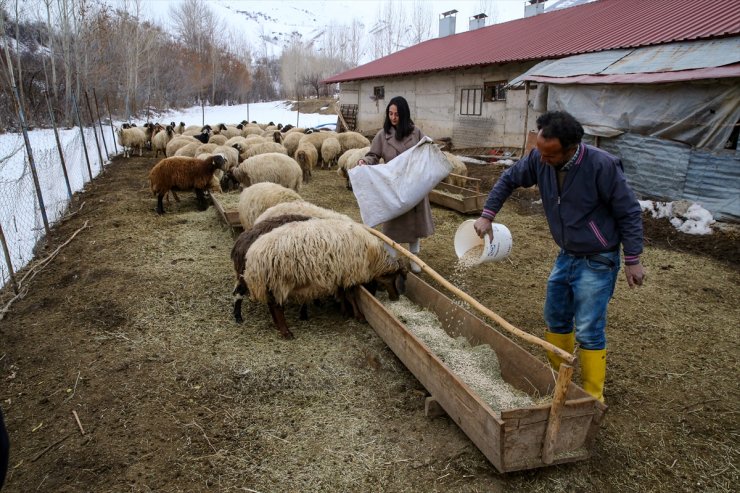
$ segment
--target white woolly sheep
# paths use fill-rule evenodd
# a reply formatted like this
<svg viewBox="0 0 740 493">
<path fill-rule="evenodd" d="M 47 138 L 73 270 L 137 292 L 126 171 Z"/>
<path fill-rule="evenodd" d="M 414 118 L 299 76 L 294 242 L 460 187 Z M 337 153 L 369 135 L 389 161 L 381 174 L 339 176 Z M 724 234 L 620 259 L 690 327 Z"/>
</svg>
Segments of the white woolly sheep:
<svg viewBox="0 0 740 493">
<path fill-rule="evenodd" d="M 239 165 L 239 152 L 236 148 L 229 146 L 225 145 L 221 145 L 216 147 L 213 151 L 214 155 L 215 153 L 222 154 L 226 160 L 225 170 L 230 169 Z"/>
<path fill-rule="evenodd" d="M 358 132 L 349 131 L 347 132 L 338 133 L 336 137 L 339 141 L 341 145 L 341 153 L 343 153 L 350 149 L 363 148 L 371 145 L 370 140 Z"/>
<path fill-rule="evenodd" d="M 239 155 L 246 159 L 260 154 L 271 153 L 279 153 L 283 154 L 288 155 L 287 150 L 283 145 L 273 142 L 263 142 L 265 143 L 252 144 Z"/>
<path fill-rule="evenodd" d="M 295 159 L 302 171 L 302 175 L 303 183 L 308 183 L 312 174 L 312 170 L 317 164 L 319 156 L 314 146 L 309 142 L 300 141 L 295 153 Z"/>
<path fill-rule="evenodd" d="M 332 219 L 313 219 L 309 221 L 291 222 L 259 237 L 246 252 L 243 277 L 252 300 L 268 305 L 277 329 L 283 337 L 289 339 L 293 337 L 285 321 L 283 307 L 288 300 L 301 304 L 328 296 L 341 297 L 346 295 L 357 316 L 361 316 L 355 297 L 358 286 L 375 281 L 387 289 L 391 300 L 397 300 L 403 289 L 406 271 L 401 261 L 390 256 L 382 242 L 357 223 Z"/>
<path fill-rule="evenodd" d="M 255 135 L 259 136 L 263 133 L 263 129 L 258 125 L 254 124 L 246 124 L 242 129 L 242 136 L 247 137 L 250 135 Z"/>
<path fill-rule="evenodd" d="M 283 141 L 283 145 L 287 151 L 289 156 L 294 156 L 300 140 L 304 135 L 303 133 L 295 132 L 288 132 L 284 137 Z"/>
<path fill-rule="evenodd" d="M 329 138 L 325 139 L 321 146 L 321 156 L 323 164 L 321 168 L 330 168 L 337 163 L 338 158 L 340 157 L 342 148 L 339 139 L 330 136 Z"/>
<path fill-rule="evenodd" d="M 235 181 L 246 187 L 263 182 L 272 182 L 299 192 L 301 186 L 303 173 L 299 165 L 293 158 L 281 153 L 267 153 L 251 157 L 242 162 L 238 166 L 227 171 L 225 179 Z M 222 185 L 225 190 L 231 188 Z"/>
<path fill-rule="evenodd" d="M 337 219 L 349 221 L 355 221 L 347 215 L 336 212 L 337 211 L 318 206 L 312 203 L 301 200 L 299 201 L 285 202 L 273 206 L 267 209 L 261 214 L 257 218 L 254 222 L 255 226 L 265 220 L 288 214 L 297 214 L 313 218 L 330 219 Z"/>
<path fill-rule="evenodd" d="M 139 156 L 142 156 L 143 150 L 147 143 L 147 137 L 145 131 L 138 127 L 132 127 L 130 128 L 122 128 L 118 129 L 118 143 L 123 147 L 124 153 L 124 157 L 127 158 L 131 156 L 131 150 L 137 148 L 139 152 Z"/>
<path fill-rule="evenodd" d="M 176 157 L 164 158 L 155 165 L 149 173 L 150 189 L 157 197 L 157 213 L 161 215 L 165 213 L 162 201 L 164 197 L 169 191 L 188 190 L 194 189 L 200 210 L 208 209 L 204 193 L 217 169 L 223 169 L 225 161 L 222 156 L 216 155 L 204 160 L 185 157 Z"/>
<path fill-rule="evenodd" d="M 339 157 L 338 164 L 337 173 L 345 179 L 346 183 L 346 188 L 349 190 L 353 190 L 349 178 L 348 171 L 357 165 L 357 162 L 366 155 L 370 148 L 368 145 L 368 147 L 357 149 L 350 149 Z"/>
<path fill-rule="evenodd" d="M 228 139 L 226 135 L 220 134 L 214 134 L 209 138 L 208 142 L 209 144 L 224 145 L 227 141 Z"/>
<path fill-rule="evenodd" d="M 240 194 L 239 201 L 237 206 L 240 222 L 245 231 L 252 228 L 256 219 L 265 211 L 271 207 L 281 203 L 287 202 L 302 201 L 301 197 L 296 191 L 284 187 L 275 183 L 266 182 L 256 184 L 244 189 Z"/>
<path fill-rule="evenodd" d="M 324 132 L 315 132 L 310 134 L 306 134 L 301 138 L 300 142 L 308 142 L 314 145 L 319 156 L 319 160 L 317 164 L 321 164 L 322 163 L 320 154 L 321 150 L 321 146 L 324 140 L 330 137 L 336 137 L 337 136 L 336 132 L 330 131 Z"/>
<path fill-rule="evenodd" d="M 169 142 L 174 138 L 175 133 L 174 128 L 169 124 L 164 131 L 159 132 L 152 137 L 152 148 L 155 152 L 154 157 L 156 158 L 161 151 L 163 156 L 166 156 L 166 147 Z"/>
<path fill-rule="evenodd" d="M 195 142 L 191 142 L 181 147 L 175 151 L 174 156 L 181 157 L 196 157 L 198 148 L 202 145 L 200 142 L 196 141 Z"/>
<path fill-rule="evenodd" d="M 174 156 L 176 151 L 182 147 L 190 143 L 196 142 L 200 143 L 197 140 L 190 136 L 184 136 L 180 135 L 175 137 L 167 143 L 166 147 L 166 151 L 165 155 L 168 157 Z"/>
</svg>

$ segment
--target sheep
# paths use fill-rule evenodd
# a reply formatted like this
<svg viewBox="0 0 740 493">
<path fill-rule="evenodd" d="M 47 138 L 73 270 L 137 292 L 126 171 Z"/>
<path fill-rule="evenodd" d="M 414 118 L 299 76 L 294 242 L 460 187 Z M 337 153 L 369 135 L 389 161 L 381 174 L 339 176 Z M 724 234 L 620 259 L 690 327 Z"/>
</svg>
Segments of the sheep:
<svg viewBox="0 0 740 493">
<path fill-rule="evenodd" d="M 447 159 L 453 166 L 451 173 L 455 175 L 461 175 L 459 176 L 449 176 L 442 180 L 443 182 L 460 187 L 464 187 L 467 180 L 462 177 L 467 177 L 468 171 L 464 162 L 459 159 L 456 155 L 443 151 L 443 153 Z"/>
<path fill-rule="evenodd" d="M 298 132 L 288 132 L 284 137 L 283 141 L 283 145 L 286 149 L 289 155 L 294 156 L 298 146 L 299 141 L 305 134 Z"/>
<path fill-rule="evenodd" d="M 288 155 L 287 150 L 283 145 L 273 142 L 267 142 L 263 143 L 255 144 L 249 146 L 248 148 L 241 153 L 245 159 L 261 154 L 270 153 L 279 153 L 283 154 Z"/>
<path fill-rule="evenodd" d="M 161 151 L 163 156 L 166 156 L 166 147 L 169 142 L 174 138 L 175 132 L 173 125 L 168 125 L 164 131 L 160 132 L 153 136 L 152 141 L 152 148 L 155 152 L 154 157 L 156 158 Z"/>
<path fill-rule="evenodd" d="M 254 227 L 265 220 L 288 214 L 299 214 L 303 216 L 307 216 L 312 218 L 333 219 L 339 219 L 353 222 L 354 220 L 348 216 L 337 212 L 333 210 L 318 206 L 310 202 L 299 200 L 300 201 L 285 202 L 277 204 L 267 209 L 255 219 Z"/>
<path fill-rule="evenodd" d="M 219 145 L 224 145 L 227 141 L 228 139 L 226 135 L 222 134 L 214 134 L 209 138 L 208 143 Z"/>
<path fill-rule="evenodd" d="M 356 163 L 366 155 L 370 148 L 369 146 L 361 149 L 352 149 L 341 155 L 338 161 L 337 173 L 345 179 L 346 183 L 346 187 L 348 190 L 352 190 L 352 186 L 347 172 L 358 164 Z"/>
<path fill-rule="evenodd" d="M 268 130 L 263 132 L 261 136 L 269 141 L 277 143 L 282 145 L 283 139 L 283 134 L 278 130 Z"/>
<path fill-rule="evenodd" d="M 198 140 L 203 144 L 207 143 L 210 137 L 210 129 L 205 129 L 199 134 L 193 135 L 194 138 Z"/>
<path fill-rule="evenodd" d="M 190 143 L 197 142 L 193 137 L 180 135 L 175 137 L 166 144 L 166 150 L 165 154 L 168 158 L 174 156 L 176 151 L 182 147 Z"/>
<path fill-rule="evenodd" d="M 343 153 L 350 149 L 363 148 L 371 145 L 371 141 L 361 134 L 357 132 L 348 131 L 337 134 L 336 138 L 338 139 L 341 145 L 341 153 Z"/>
<path fill-rule="evenodd" d="M 127 158 L 131 157 L 131 149 L 138 148 L 140 158 L 143 154 L 143 149 L 146 145 L 147 141 L 147 137 L 145 133 L 141 128 L 135 127 L 131 127 L 129 128 L 122 128 L 118 129 L 118 143 L 123 147 L 124 153 L 124 157 Z"/>
<path fill-rule="evenodd" d="M 206 143 L 198 146 L 196 150 L 195 155 L 197 155 L 203 153 L 214 153 L 214 150 L 219 146 L 216 144 L 210 143 Z"/>
<path fill-rule="evenodd" d="M 301 140 L 295 152 L 295 159 L 302 171 L 302 175 L 303 183 L 308 183 L 312 174 L 312 170 L 317 164 L 319 156 L 314 146 L 310 143 Z"/>
<path fill-rule="evenodd" d="M 274 229 L 290 222 L 301 221 L 305 221 L 311 219 L 311 217 L 294 214 L 282 214 L 282 215 L 269 218 L 258 225 L 257 224 L 249 230 L 242 232 L 236 240 L 230 254 L 234 267 L 236 275 L 236 284 L 233 291 L 234 299 L 233 312 L 236 323 L 242 323 L 243 319 L 241 311 L 241 307 L 244 296 L 248 293 L 247 286 L 242 276 L 244 268 L 247 252 L 256 239 Z M 301 306 L 301 319 L 307 319 L 307 314 L 306 305 Z"/>
<path fill-rule="evenodd" d="M 224 145 L 232 147 L 235 145 L 233 144 L 238 144 L 243 148 L 247 146 L 247 139 L 241 136 L 237 136 L 227 139 Z"/>
<path fill-rule="evenodd" d="M 222 154 L 226 160 L 225 170 L 230 169 L 239 165 L 239 152 L 236 148 L 229 146 L 221 145 L 216 147 L 212 152 L 215 153 Z"/>
<path fill-rule="evenodd" d="M 321 146 L 321 156 L 323 163 L 322 168 L 331 168 L 337 161 L 341 153 L 342 148 L 339 139 L 330 136 L 329 138 L 325 139 Z"/>
<path fill-rule="evenodd" d="M 222 193 L 223 191 L 220 182 L 222 178 L 224 173 L 222 169 L 217 169 L 214 173 L 210 180 L 207 188 L 209 192 L 214 193 Z M 196 154 L 196 159 L 204 160 L 210 158 L 215 154 L 207 153 Z M 174 191 L 172 193 L 174 194 L 175 200 L 179 202 L 179 199 Z"/>
<path fill-rule="evenodd" d="M 262 128 L 255 124 L 246 124 L 242 129 L 242 136 L 246 137 L 250 135 L 256 135 L 261 136 L 263 130 Z"/>
<path fill-rule="evenodd" d="M 202 144 L 196 140 L 195 142 L 191 142 L 178 149 L 174 154 L 174 156 L 181 157 L 195 157 L 198 153 L 196 152 Z"/>
<path fill-rule="evenodd" d="M 248 158 L 236 167 L 228 170 L 225 176 L 225 180 L 238 182 L 245 187 L 263 182 L 272 182 L 294 190 L 299 191 L 301 185 L 303 173 L 299 165 L 293 158 L 281 153 L 267 153 Z M 227 190 L 231 187 L 221 185 Z"/>
<path fill-rule="evenodd" d="M 397 300 L 404 287 L 406 268 L 401 260 L 390 256 L 382 242 L 357 223 L 332 219 L 313 219 L 309 221 L 291 222 L 279 227 L 257 238 L 246 253 L 243 275 L 251 299 L 268 305 L 277 329 L 285 339 L 294 338 L 285 321 L 283 306 L 289 300 L 301 304 L 328 296 L 336 297 L 346 295 L 357 316 L 362 316 L 355 298 L 357 288 L 363 284 L 375 282 L 387 289 L 391 300 Z"/>
<path fill-rule="evenodd" d="M 181 121 L 179 125 L 176 125 L 174 121 L 169 124 L 173 127 L 175 133 L 181 135 L 182 135 L 185 129 L 185 123 Z"/>
<path fill-rule="evenodd" d="M 299 142 L 308 142 L 312 144 L 316 149 L 317 153 L 319 153 L 319 159 L 320 157 L 321 145 L 326 138 L 333 137 L 337 136 L 336 132 L 316 132 L 309 134 L 305 134 Z M 321 164 L 320 158 L 318 163 Z"/>
<path fill-rule="evenodd" d="M 185 157 L 174 157 L 164 158 L 155 165 L 149 173 L 150 189 L 157 197 L 157 213 L 161 215 L 165 213 L 162 201 L 164 196 L 170 191 L 194 189 L 198 203 L 199 209 L 204 210 L 208 208 L 204 192 L 217 169 L 223 169 L 225 161 L 221 155 L 216 155 L 204 160 Z"/>
<path fill-rule="evenodd" d="M 295 191 L 274 183 L 268 182 L 263 182 L 244 189 L 240 195 L 237 207 L 240 222 L 245 231 L 247 231 L 252 228 L 256 219 L 265 211 L 271 207 L 281 203 L 287 202 L 302 201 L 301 196 Z"/>
</svg>

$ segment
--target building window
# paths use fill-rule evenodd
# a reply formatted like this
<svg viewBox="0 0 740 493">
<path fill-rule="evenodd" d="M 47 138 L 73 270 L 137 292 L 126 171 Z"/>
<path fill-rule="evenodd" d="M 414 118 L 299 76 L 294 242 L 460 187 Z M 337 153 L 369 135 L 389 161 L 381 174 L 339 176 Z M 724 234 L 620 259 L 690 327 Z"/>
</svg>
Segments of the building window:
<svg viewBox="0 0 740 493">
<path fill-rule="evenodd" d="M 492 81 L 490 82 L 484 82 L 484 101 L 488 102 L 495 101 L 506 101 L 506 93 L 507 91 L 505 87 L 508 81 Z"/>
<path fill-rule="evenodd" d="M 461 89 L 460 110 L 460 115 L 480 116 L 482 113 L 482 94 L 483 90 L 479 88 L 473 89 Z"/>
<path fill-rule="evenodd" d="M 373 98 L 376 100 L 384 99 L 384 86 L 375 86 L 373 90 Z"/>
</svg>

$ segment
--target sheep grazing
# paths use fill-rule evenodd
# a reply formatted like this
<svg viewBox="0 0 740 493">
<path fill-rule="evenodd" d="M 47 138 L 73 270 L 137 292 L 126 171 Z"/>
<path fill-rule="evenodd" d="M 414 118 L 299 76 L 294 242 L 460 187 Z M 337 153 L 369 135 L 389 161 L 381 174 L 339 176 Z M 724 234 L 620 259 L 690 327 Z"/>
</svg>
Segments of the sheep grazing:
<svg viewBox="0 0 740 493">
<path fill-rule="evenodd" d="M 263 182 L 272 182 L 299 192 L 301 186 L 303 174 L 301 168 L 293 158 L 281 153 L 267 153 L 248 158 L 236 167 L 227 171 L 225 177 L 230 182 L 240 183 L 244 187 Z M 226 191 L 232 187 L 222 185 Z"/>
<path fill-rule="evenodd" d="M 340 157 L 342 148 L 339 140 L 334 137 L 330 137 L 325 139 L 321 146 L 321 156 L 323 164 L 321 168 L 330 168 L 337 163 L 338 158 Z"/>
<path fill-rule="evenodd" d="M 370 140 L 358 132 L 349 131 L 337 134 L 336 138 L 340 141 L 341 147 L 341 153 L 348 151 L 346 150 L 361 148 L 370 146 L 371 144 Z"/>
<path fill-rule="evenodd" d="M 260 143 L 252 144 L 242 153 L 245 159 L 261 154 L 270 153 L 281 153 L 287 155 L 287 149 L 281 144 L 273 142 L 264 142 Z"/>
<path fill-rule="evenodd" d="M 286 149 L 289 156 L 294 156 L 298 146 L 300 139 L 305 135 L 299 132 L 288 132 L 285 136 L 283 140 L 283 145 Z"/>
<path fill-rule="evenodd" d="M 247 286 L 242 276 L 245 264 L 245 257 L 249 249 L 256 239 L 278 227 L 291 222 L 304 221 L 311 219 L 310 217 L 296 214 L 285 214 L 278 216 L 269 218 L 247 231 L 242 232 L 236 240 L 231 252 L 231 258 L 234 265 L 236 276 L 236 285 L 233 291 L 234 299 L 233 313 L 236 323 L 243 323 L 243 318 L 241 312 L 241 307 L 243 298 L 248 292 Z M 305 304 L 301 309 L 301 319 L 307 319 L 307 314 Z"/>
<path fill-rule="evenodd" d="M 291 214 L 299 214 L 303 216 L 307 216 L 312 218 L 331 219 L 336 219 L 354 222 L 354 220 L 348 216 L 327 208 L 321 207 L 306 201 L 298 200 L 299 201 L 283 202 L 270 207 L 260 214 L 254 222 L 255 226 L 263 221 L 280 216 Z"/>
<path fill-rule="evenodd" d="M 173 125 L 168 125 L 165 130 L 157 133 L 152 137 L 152 148 L 155 152 L 154 157 L 156 158 L 161 151 L 162 156 L 166 156 L 166 149 L 167 145 L 174 137 L 175 133 Z"/>
<path fill-rule="evenodd" d="M 149 174 L 150 188 L 157 197 L 157 206 L 156 210 L 159 215 L 164 214 L 163 199 L 168 192 L 194 189 L 200 210 L 204 210 L 208 207 L 204 193 L 217 169 L 223 169 L 225 162 L 224 158 L 218 154 L 204 160 L 185 157 L 171 157 L 162 159 L 152 169 Z"/>
<path fill-rule="evenodd" d="M 264 182 L 252 186 L 243 190 L 240 195 L 237 208 L 241 225 L 247 231 L 252 228 L 256 219 L 264 212 L 268 209 L 278 204 L 299 201 L 303 200 L 297 192 L 274 183 Z"/>
<path fill-rule="evenodd" d="M 198 148 L 203 145 L 198 141 L 193 141 L 181 147 L 175 151 L 174 156 L 181 157 L 179 156 L 186 157 L 196 157 Z"/>
<path fill-rule="evenodd" d="M 366 155 L 370 148 L 368 145 L 368 147 L 357 149 L 351 149 L 340 156 L 338 163 L 337 173 L 345 179 L 347 189 L 352 191 L 352 186 L 347 172 L 358 164 L 356 163 Z"/>
<path fill-rule="evenodd" d="M 355 298 L 358 287 L 363 284 L 374 282 L 387 289 L 391 300 L 397 300 L 404 287 L 406 270 L 400 259 L 392 258 L 378 239 L 357 223 L 331 219 L 314 219 L 310 221 L 292 222 L 279 227 L 257 238 L 246 253 L 244 270 L 242 275 L 252 300 L 267 304 L 277 329 L 285 339 L 294 338 L 285 321 L 283 306 L 289 300 L 302 304 L 325 297 L 345 298 L 352 306 L 356 316 L 362 317 Z"/>
<path fill-rule="evenodd" d="M 451 172 L 451 175 L 442 180 L 443 182 L 460 187 L 464 187 L 467 181 L 464 177 L 467 177 L 468 171 L 464 162 L 457 156 L 443 150 L 443 153 L 449 162 L 452 164 L 453 168 Z M 451 176 L 453 175 L 460 175 L 458 176 Z"/>
<path fill-rule="evenodd" d="M 174 156 L 177 151 L 188 144 L 196 142 L 200 144 L 198 141 L 191 136 L 178 135 L 171 140 L 166 144 L 166 151 L 165 153 L 166 157 L 170 157 Z"/>
<path fill-rule="evenodd" d="M 143 150 L 147 143 L 147 137 L 145 131 L 138 127 L 131 127 L 127 128 L 120 128 L 117 133 L 118 143 L 123 147 L 124 153 L 124 157 L 127 158 L 131 157 L 131 153 L 132 149 L 137 148 L 139 152 L 139 156 L 143 156 Z"/>
<path fill-rule="evenodd" d="M 320 159 L 321 146 L 324 140 L 330 137 L 336 137 L 337 136 L 336 132 L 329 131 L 327 132 L 316 132 L 309 134 L 305 134 L 299 142 L 307 142 L 312 144 L 316 148 L 316 152 L 318 153 Z M 318 164 L 321 164 L 322 160 L 319 160 Z"/>
<path fill-rule="evenodd" d="M 295 153 L 295 160 L 299 165 L 302 171 L 302 175 L 303 183 L 308 183 L 312 174 L 313 167 L 316 167 L 318 160 L 318 154 L 315 147 L 311 143 L 300 141 Z"/>
</svg>

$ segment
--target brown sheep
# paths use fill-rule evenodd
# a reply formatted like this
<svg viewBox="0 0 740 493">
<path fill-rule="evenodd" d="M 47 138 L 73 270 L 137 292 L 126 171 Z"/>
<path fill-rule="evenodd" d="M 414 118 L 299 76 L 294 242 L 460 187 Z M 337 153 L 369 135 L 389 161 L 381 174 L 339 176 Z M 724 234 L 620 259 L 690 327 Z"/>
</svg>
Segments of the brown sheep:
<svg viewBox="0 0 740 493">
<path fill-rule="evenodd" d="M 163 198 L 170 191 L 190 190 L 194 188 L 200 210 L 205 210 L 208 206 L 204 195 L 216 170 L 224 167 L 225 161 L 222 155 L 214 155 L 204 160 L 187 157 L 171 157 L 162 159 L 152 169 L 149 174 L 150 188 L 157 197 L 157 206 L 156 210 L 159 215 L 164 214 Z"/>
</svg>

